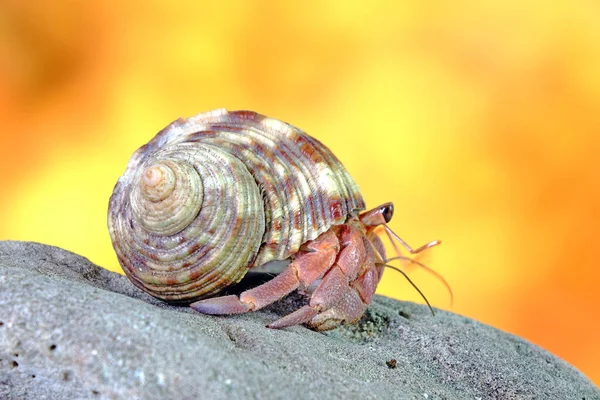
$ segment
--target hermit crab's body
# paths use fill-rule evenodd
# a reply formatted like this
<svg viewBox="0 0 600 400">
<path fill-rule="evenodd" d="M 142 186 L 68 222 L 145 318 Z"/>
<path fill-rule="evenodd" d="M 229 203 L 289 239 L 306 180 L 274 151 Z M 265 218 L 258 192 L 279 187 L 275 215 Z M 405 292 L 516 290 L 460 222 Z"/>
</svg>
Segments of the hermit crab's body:
<svg viewBox="0 0 600 400">
<path fill-rule="evenodd" d="M 173 122 L 133 155 L 110 200 L 108 223 L 113 244 L 124 271 L 135 285 L 152 295 L 170 302 L 188 302 L 197 311 L 208 314 L 232 314 L 257 310 L 298 289 L 311 296 L 307 305 L 275 322 L 269 327 L 283 327 L 303 323 L 319 330 L 326 330 L 359 319 L 370 302 L 382 274 L 385 252 L 383 245 L 373 231 L 375 227 L 388 221 L 393 210 L 390 203 L 361 214 L 364 202 L 356 184 L 335 156 L 322 144 L 300 130 L 280 121 L 247 111 L 228 112 L 221 109 Z M 269 282 L 236 296 L 212 297 L 224 288 L 241 280 L 248 270 L 272 261 L 286 259 L 292 260 L 284 271 Z"/>
</svg>

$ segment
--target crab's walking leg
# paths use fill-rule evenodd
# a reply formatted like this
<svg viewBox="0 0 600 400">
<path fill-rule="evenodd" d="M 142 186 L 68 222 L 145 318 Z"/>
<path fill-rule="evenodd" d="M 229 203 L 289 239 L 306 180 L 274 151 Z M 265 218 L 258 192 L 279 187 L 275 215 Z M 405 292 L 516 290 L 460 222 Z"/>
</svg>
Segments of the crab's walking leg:
<svg viewBox="0 0 600 400">
<path fill-rule="evenodd" d="M 300 255 L 280 274 L 271 280 L 252 289 L 242 292 L 239 297 L 234 295 L 205 299 L 191 304 L 190 307 L 201 313 L 214 315 L 229 314 L 239 314 L 260 309 L 280 299 L 299 287 L 301 284 L 306 287 L 315 280 L 321 278 L 334 262 L 339 248 L 339 242 L 334 232 L 328 231 L 306 245 L 307 252 Z"/>
<path fill-rule="evenodd" d="M 363 313 L 366 306 L 355 289 L 349 286 L 347 278 L 339 266 L 335 265 L 331 269 L 325 276 L 313 294 L 309 304 L 295 311 L 268 325 L 269 328 L 283 328 L 304 323 L 309 323 L 318 330 L 328 330 L 336 327 L 346 321 L 353 321 L 358 319 Z"/>
<path fill-rule="evenodd" d="M 280 299 L 294 290 L 299 286 L 297 274 L 291 263 L 283 272 L 271 280 L 252 289 L 242 292 L 239 297 L 235 295 L 226 296 L 204 299 L 191 304 L 190 307 L 199 312 L 205 314 L 217 315 L 228 314 L 239 314 L 257 310 Z"/>
<path fill-rule="evenodd" d="M 269 328 L 282 328 L 308 322 L 322 310 L 330 308 L 337 302 L 340 290 L 345 286 L 348 286 L 347 280 L 341 269 L 336 265 L 329 270 L 312 295 L 309 305 L 303 307 L 295 311 L 268 325 Z"/>
<path fill-rule="evenodd" d="M 368 303 L 364 301 L 355 287 L 350 286 L 350 282 L 354 282 L 360 270 L 361 276 L 358 286 L 366 282 L 369 287 L 373 270 L 367 269 L 366 257 L 367 251 L 362 240 L 368 240 L 355 229 L 350 226 L 343 226 L 339 231 L 340 240 L 344 247 L 341 251 L 336 263 L 325 275 L 311 296 L 309 304 L 278 320 L 269 325 L 270 328 L 282 328 L 304 323 L 308 323 L 318 330 L 326 330 L 334 328 L 344 322 L 357 320 L 363 313 Z"/>
</svg>

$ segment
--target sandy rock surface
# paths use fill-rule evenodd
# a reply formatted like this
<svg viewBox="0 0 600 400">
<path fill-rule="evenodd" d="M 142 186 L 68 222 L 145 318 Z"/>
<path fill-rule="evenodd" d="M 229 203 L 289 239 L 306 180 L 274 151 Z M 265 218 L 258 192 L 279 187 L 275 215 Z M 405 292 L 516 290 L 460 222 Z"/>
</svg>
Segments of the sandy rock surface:
<svg viewBox="0 0 600 400">
<path fill-rule="evenodd" d="M 426 307 L 377 296 L 359 325 L 342 328 L 323 334 L 298 326 L 282 330 L 266 329 L 266 324 L 301 304 L 300 296 L 290 296 L 265 310 L 240 316 L 214 317 L 200 315 L 185 307 L 170 306 L 148 296 L 133 287 L 125 277 L 100 268 L 82 257 L 56 247 L 24 242 L 0 242 L 0 399 L 288 399 L 304 398 L 419 399 L 600 399 L 600 390 L 576 369 L 544 350 L 524 340 L 462 316 L 442 311 L 432 318 Z M 248 278 L 248 285 L 256 285 L 264 276 Z"/>
</svg>

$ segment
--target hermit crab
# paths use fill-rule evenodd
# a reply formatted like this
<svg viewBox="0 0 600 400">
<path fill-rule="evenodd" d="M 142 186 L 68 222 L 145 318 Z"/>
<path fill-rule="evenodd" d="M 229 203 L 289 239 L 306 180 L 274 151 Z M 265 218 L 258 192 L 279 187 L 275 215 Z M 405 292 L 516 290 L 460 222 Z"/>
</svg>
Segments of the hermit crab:
<svg viewBox="0 0 600 400">
<path fill-rule="evenodd" d="M 326 146 L 304 132 L 286 123 L 252 112 L 220 109 L 173 122 L 133 154 L 123 175 L 119 178 L 109 202 L 108 225 L 113 245 L 122 268 L 133 284 L 151 295 L 171 303 L 189 303 L 194 310 L 206 314 L 236 314 L 259 310 L 296 290 L 307 295 L 306 305 L 267 326 L 277 329 L 303 323 L 319 331 L 335 328 L 342 324 L 357 321 L 370 303 L 387 262 L 385 247 L 375 231 L 381 227 L 390 239 L 398 241 L 414 254 L 440 243 L 435 241 L 413 250 L 386 226 L 393 214 L 393 203 L 387 203 L 367 211 L 358 187 L 340 162 Z M 249 270 L 258 268 L 276 260 L 288 260 L 289 264 L 270 281 L 236 295 L 216 297 L 223 289 L 240 281 Z"/>
</svg>

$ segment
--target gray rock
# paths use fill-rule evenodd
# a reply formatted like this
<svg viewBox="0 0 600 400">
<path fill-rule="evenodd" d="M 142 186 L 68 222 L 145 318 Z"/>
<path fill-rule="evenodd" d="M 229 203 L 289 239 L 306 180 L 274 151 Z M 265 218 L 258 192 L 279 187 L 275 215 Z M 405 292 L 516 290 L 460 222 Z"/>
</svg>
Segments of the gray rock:
<svg viewBox="0 0 600 400">
<path fill-rule="evenodd" d="M 279 398 L 446 399 L 600 399 L 600 391 L 579 371 L 546 351 L 524 340 L 464 317 L 443 311 L 432 317 L 426 307 L 377 296 L 360 324 L 322 334 L 298 326 L 282 330 L 270 330 L 264 325 L 302 303 L 300 296 L 291 296 L 263 311 L 239 316 L 215 317 L 199 315 L 185 307 L 169 306 L 140 292 L 124 277 L 95 266 L 86 259 L 58 248 L 33 243 L 0 242 L 0 399 L 217 399 L 240 398 L 275 399 Z M 257 284 L 260 277 L 249 277 L 249 285 Z"/>
</svg>

